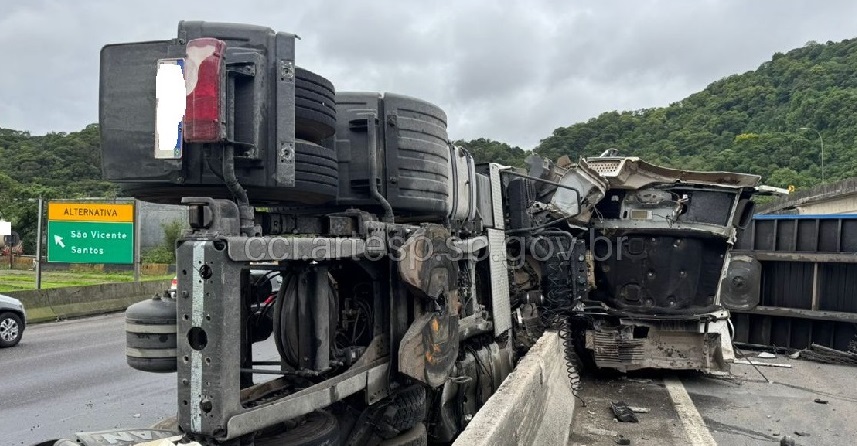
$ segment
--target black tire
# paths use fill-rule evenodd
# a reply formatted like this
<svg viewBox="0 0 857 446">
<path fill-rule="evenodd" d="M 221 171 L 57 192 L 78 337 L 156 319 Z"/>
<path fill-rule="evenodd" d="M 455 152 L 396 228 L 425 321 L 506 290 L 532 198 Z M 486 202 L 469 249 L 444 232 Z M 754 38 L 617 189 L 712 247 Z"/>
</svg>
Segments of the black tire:
<svg viewBox="0 0 857 446">
<path fill-rule="evenodd" d="M 0 347 L 12 347 L 19 343 L 23 333 L 24 327 L 21 317 L 14 313 L 9 312 L 0 313 Z"/>
<path fill-rule="evenodd" d="M 379 436 L 387 439 L 394 438 L 402 433 L 410 430 L 426 418 L 426 391 L 422 384 L 415 384 L 400 391 L 393 397 L 391 402 L 382 410 L 377 424 Z"/>
<path fill-rule="evenodd" d="M 335 446 L 339 445 L 339 422 L 335 416 L 325 411 L 317 411 L 306 415 L 297 426 L 278 434 L 255 439 L 254 444 L 257 446 Z"/>
<path fill-rule="evenodd" d="M 330 81 L 310 71 L 300 68 L 296 68 L 295 87 L 295 134 L 297 138 L 319 143 L 326 138 L 332 136 L 335 132 L 336 117 L 335 102 L 335 89 Z"/>
<path fill-rule="evenodd" d="M 295 146 L 295 186 L 301 190 L 332 197 L 336 197 L 338 192 L 339 184 L 338 167 L 336 153 L 331 149 L 306 141 L 298 140 Z"/>
<path fill-rule="evenodd" d="M 427 433 L 424 423 L 419 423 L 409 430 L 399 435 L 394 438 L 382 441 L 378 446 L 425 446 L 428 444 Z"/>
<path fill-rule="evenodd" d="M 399 180 L 394 184 L 388 184 L 386 197 L 394 209 L 403 213 L 443 219 L 449 214 L 449 198 L 453 191 L 450 168 L 450 150 L 448 145 L 447 116 L 441 108 L 422 100 L 396 94 L 386 93 L 384 97 L 384 112 L 386 119 L 395 118 L 395 126 L 388 124 L 386 132 L 387 142 L 386 147 L 388 160 L 393 159 L 386 164 L 388 176 L 395 177 Z"/>
</svg>

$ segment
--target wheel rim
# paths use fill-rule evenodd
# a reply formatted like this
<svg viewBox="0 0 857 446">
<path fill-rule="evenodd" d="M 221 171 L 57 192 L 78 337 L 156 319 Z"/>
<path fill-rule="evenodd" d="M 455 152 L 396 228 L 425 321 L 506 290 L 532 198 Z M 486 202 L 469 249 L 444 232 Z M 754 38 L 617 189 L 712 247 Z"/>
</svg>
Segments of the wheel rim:
<svg viewBox="0 0 857 446">
<path fill-rule="evenodd" d="M 12 318 L 8 318 L 0 321 L 0 338 L 4 341 L 9 342 L 13 341 L 17 338 L 19 331 L 18 323 Z"/>
</svg>

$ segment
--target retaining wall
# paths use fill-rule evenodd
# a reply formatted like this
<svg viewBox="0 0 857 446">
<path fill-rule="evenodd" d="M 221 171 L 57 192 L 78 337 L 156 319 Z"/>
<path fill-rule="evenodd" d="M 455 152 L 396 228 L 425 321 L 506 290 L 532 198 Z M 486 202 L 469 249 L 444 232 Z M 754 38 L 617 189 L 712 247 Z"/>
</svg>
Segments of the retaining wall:
<svg viewBox="0 0 857 446">
<path fill-rule="evenodd" d="M 554 446 L 567 444 L 576 401 L 571 392 L 570 380 L 567 375 L 563 345 L 556 332 L 547 332 L 520 362 L 495 393 L 479 411 L 452 446 L 475 446 L 516 445 Z"/>
<path fill-rule="evenodd" d="M 153 281 L 110 283 L 95 285 L 9 292 L 3 293 L 22 301 L 25 307 L 28 323 L 40 322 L 119 311 L 123 311 L 130 305 L 163 292 L 170 286 L 170 280 L 156 280 Z"/>
</svg>

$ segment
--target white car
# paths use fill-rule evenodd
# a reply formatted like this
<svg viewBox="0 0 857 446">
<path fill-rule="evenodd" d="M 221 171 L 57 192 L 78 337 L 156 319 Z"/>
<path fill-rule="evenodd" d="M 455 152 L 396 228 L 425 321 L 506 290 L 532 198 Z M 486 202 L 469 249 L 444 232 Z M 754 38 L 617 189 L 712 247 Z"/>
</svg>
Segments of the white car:
<svg viewBox="0 0 857 446">
<path fill-rule="evenodd" d="M 26 325 L 26 315 L 23 304 L 20 300 L 4 295 L 0 294 L 0 347 L 11 347 L 16 345 L 20 340 Z"/>
</svg>

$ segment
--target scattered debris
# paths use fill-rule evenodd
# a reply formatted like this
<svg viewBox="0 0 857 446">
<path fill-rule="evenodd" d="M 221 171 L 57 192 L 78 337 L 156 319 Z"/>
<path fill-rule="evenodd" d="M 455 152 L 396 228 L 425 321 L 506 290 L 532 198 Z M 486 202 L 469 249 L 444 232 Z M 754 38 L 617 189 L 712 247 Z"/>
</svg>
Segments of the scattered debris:
<svg viewBox="0 0 857 446">
<path fill-rule="evenodd" d="M 605 429 L 594 427 L 584 426 L 584 432 L 588 435 L 600 436 L 607 437 L 616 437 L 620 435 L 617 431 Z"/>
<path fill-rule="evenodd" d="M 650 409 L 649 408 L 639 407 L 628 406 L 629 409 L 634 413 L 649 413 L 650 411 Z"/>
<path fill-rule="evenodd" d="M 857 353 L 838 350 L 816 344 L 812 344 L 809 348 L 801 351 L 800 353 L 802 358 L 820 363 L 846 365 L 857 365 Z"/>
<path fill-rule="evenodd" d="M 816 403 L 821 404 L 828 404 L 828 400 L 824 400 L 819 398 L 817 398 L 813 401 Z"/>
<path fill-rule="evenodd" d="M 806 432 L 802 431 L 795 431 L 794 434 L 800 437 L 806 436 L 810 436 L 810 434 Z"/>
<path fill-rule="evenodd" d="M 635 423 L 639 421 L 634 412 L 630 409 L 626 403 L 622 401 L 612 402 L 611 407 L 616 419 L 620 422 L 635 422 Z"/>
<path fill-rule="evenodd" d="M 762 352 L 757 355 L 758 358 L 772 359 L 777 357 L 775 354 L 767 352 Z"/>
<path fill-rule="evenodd" d="M 780 442 L 780 446 L 797 446 L 795 440 L 790 436 L 786 436 L 782 438 Z"/>
<path fill-rule="evenodd" d="M 651 379 L 643 378 L 626 378 L 627 381 L 638 383 L 651 383 L 652 381 Z"/>
<path fill-rule="evenodd" d="M 792 365 L 788 364 L 776 363 L 770 363 L 758 361 L 751 361 L 747 360 L 738 359 L 734 360 L 734 364 L 742 364 L 758 366 L 772 367 L 785 368 L 792 368 Z"/>
<path fill-rule="evenodd" d="M 797 351 L 793 353 L 788 355 L 791 359 L 799 359 L 800 357 L 800 351 Z"/>
<path fill-rule="evenodd" d="M 630 445 L 631 443 L 630 439 L 624 437 L 620 435 L 615 441 L 617 445 Z"/>
</svg>

